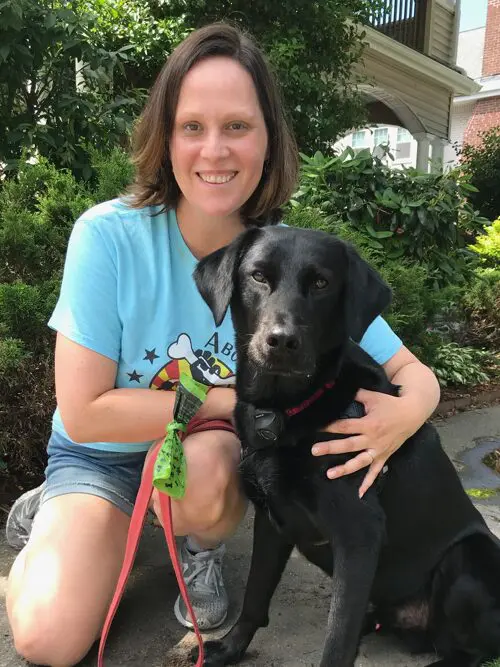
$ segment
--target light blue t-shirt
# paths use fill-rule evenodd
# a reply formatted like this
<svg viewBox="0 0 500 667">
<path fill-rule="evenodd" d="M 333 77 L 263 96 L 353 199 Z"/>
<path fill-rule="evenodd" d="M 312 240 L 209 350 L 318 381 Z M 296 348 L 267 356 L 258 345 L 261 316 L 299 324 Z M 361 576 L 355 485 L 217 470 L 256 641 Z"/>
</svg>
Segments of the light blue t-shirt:
<svg viewBox="0 0 500 667">
<path fill-rule="evenodd" d="M 233 384 L 236 359 L 233 328 L 229 311 L 220 327 L 215 327 L 212 314 L 198 292 L 192 276 L 197 260 L 186 245 L 178 227 L 175 212 L 171 210 L 157 215 L 159 207 L 132 209 L 120 200 L 113 200 L 94 207 L 81 216 L 75 224 L 70 237 L 59 299 L 48 325 L 73 341 L 106 356 L 117 363 L 116 388 L 174 389 L 182 371 L 211 385 Z M 403 344 L 380 316 L 370 326 L 360 344 L 377 361 L 382 364 L 392 357 Z M 131 443 L 79 443 L 85 446 L 112 451 L 146 451 L 152 443 L 148 441 Z M 71 441 L 64 428 L 57 408 L 53 417 L 53 429 Z"/>
</svg>

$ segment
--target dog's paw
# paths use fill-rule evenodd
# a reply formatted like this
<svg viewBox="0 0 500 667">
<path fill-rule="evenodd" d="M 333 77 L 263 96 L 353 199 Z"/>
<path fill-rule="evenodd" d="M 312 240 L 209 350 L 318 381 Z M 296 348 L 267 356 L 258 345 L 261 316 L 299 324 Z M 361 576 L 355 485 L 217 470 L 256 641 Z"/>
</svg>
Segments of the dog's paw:
<svg viewBox="0 0 500 667">
<path fill-rule="evenodd" d="M 242 656 L 239 652 L 235 654 L 230 651 L 223 641 L 219 641 L 208 641 L 204 643 L 204 658 L 203 667 L 222 667 L 235 664 L 240 660 Z M 195 664 L 198 658 L 198 648 L 194 648 L 190 654 L 191 661 Z"/>
</svg>

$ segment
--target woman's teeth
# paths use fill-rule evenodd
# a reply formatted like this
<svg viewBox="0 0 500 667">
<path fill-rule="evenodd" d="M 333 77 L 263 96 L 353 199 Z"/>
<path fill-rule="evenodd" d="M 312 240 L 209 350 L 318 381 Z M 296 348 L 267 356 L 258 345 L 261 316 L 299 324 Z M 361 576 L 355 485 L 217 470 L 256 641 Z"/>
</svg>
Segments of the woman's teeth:
<svg viewBox="0 0 500 667">
<path fill-rule="evenodd" d="M 216 184 L 223 184 L 228 182 L 232 180 L 235 176 L 237 172 L 232 172 L 231 174 L 221 175 L 199 174 L 200 177 L 204 182 Z"/>
</svg>

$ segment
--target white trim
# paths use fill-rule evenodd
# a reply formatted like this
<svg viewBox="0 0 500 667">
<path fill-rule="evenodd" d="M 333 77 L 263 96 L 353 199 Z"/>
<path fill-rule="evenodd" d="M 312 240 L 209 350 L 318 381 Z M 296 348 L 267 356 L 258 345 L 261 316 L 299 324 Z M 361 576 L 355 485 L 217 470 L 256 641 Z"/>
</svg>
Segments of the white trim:
<svg viewBox="0 0 500 667">
<path fill-rule="evenodd" d="M 471 95 L 480 90 L 480 86 L 472 79 L 406 46 L 376 30 L 368 26 L 362 26 L 366 34 L 366 41 L 369 48 L 375 52 L 396 61 L 399 67 L 402 63 L 408 70 L 412 70 L 437 82 L 457 95 Z"/>
<path fill-rule="evenodd" d="M 495 90 L 484 90 L 472 95 L 464 96 L 458 96 L 453 98 L 453 105 L 457 106 L 471 102 L 489 98 L 500 97 L 500 86 Z"/>
</svg>

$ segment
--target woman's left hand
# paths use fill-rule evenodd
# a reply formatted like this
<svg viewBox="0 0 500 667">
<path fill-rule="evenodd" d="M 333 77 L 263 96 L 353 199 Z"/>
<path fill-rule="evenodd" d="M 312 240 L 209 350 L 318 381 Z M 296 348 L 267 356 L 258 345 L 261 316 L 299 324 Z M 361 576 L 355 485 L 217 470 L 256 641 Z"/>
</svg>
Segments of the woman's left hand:
<svg viewBox="0 0 500 667">
<path fill-rule="evenodd" d="M 332 479 L 358 471 L 365 467 L 370 466 L 359 490 L 359 496 L 362 497 L 374 482 L 388 459 L 421 425 L 419 419 L 415 424 L 415 417 L 412 410 L 405 410 L 405 398 L 393 396 L 360 388 L 354 399 L 363 404 L 365 409 L 365 417 L 359 418 L 337 420 L 323 429 L 328 432 L 348 435 L 345 439 L 334 440 L 315 444 L 312 450 L 313 455 L 337 454 L 360 451 L 360 453 L 342 465 L 329 469 L 327 475 Z"/>
</svg>

